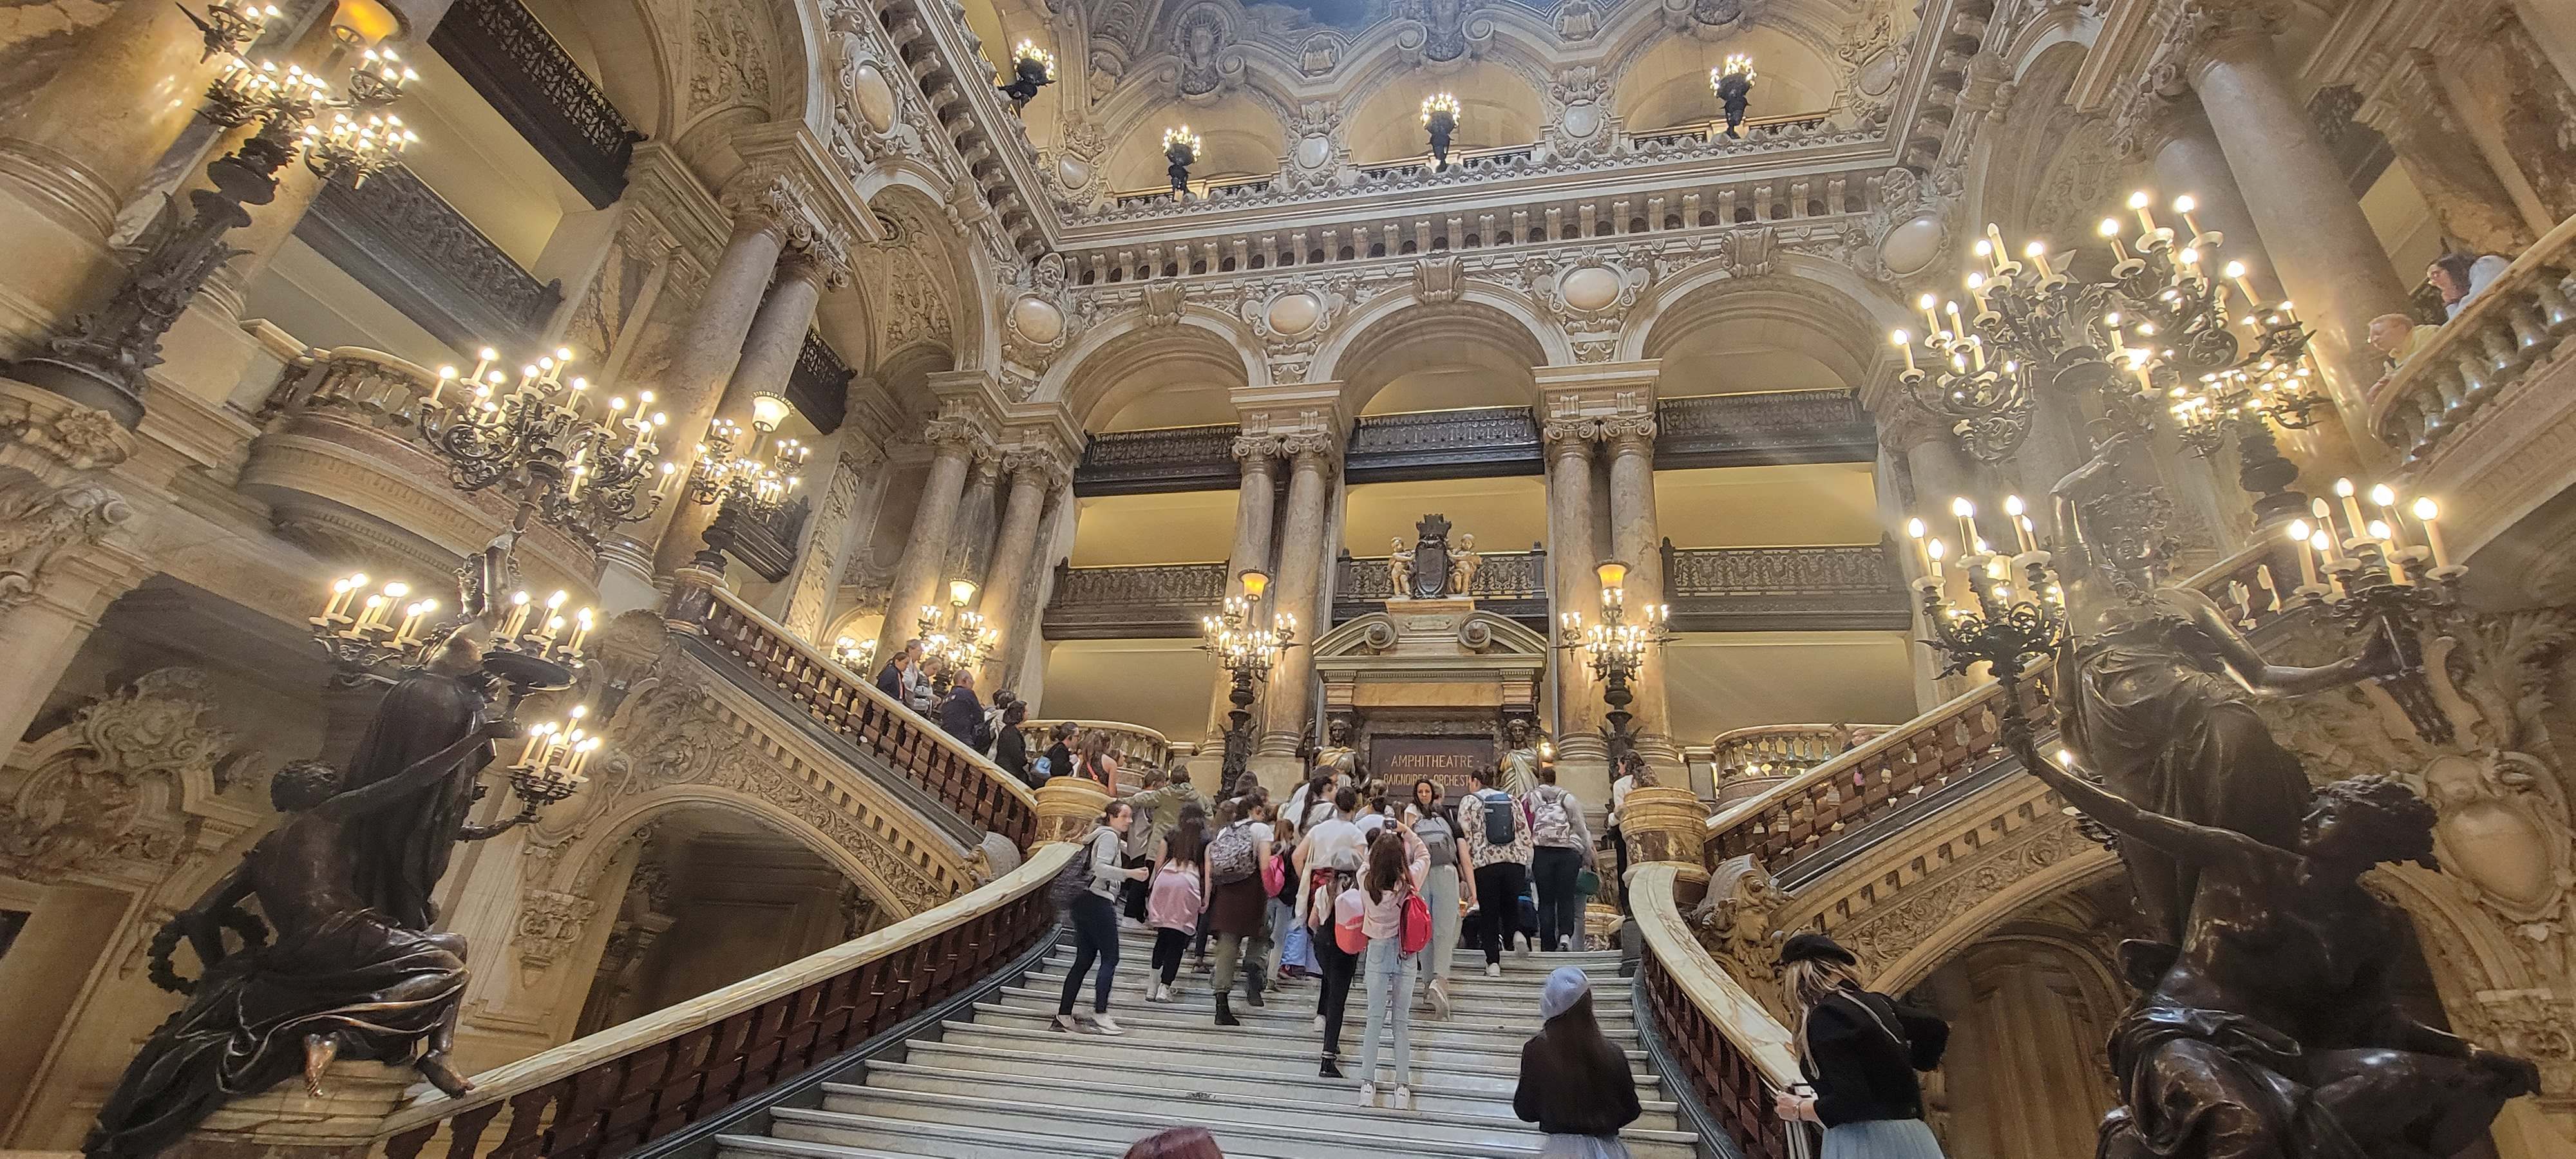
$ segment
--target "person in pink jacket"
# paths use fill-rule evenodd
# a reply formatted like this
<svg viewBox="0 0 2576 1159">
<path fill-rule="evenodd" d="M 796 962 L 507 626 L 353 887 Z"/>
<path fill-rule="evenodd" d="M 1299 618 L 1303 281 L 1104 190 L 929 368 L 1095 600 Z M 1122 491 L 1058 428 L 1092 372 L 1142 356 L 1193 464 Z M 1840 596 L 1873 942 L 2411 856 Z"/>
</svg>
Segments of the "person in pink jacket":
<svg viewBox="0 0 2576 1159">
<path fill-rule="evenodd" d="M 1361 927 L 1367 941 L 1363 970 L 1367 1007 L 1360 1073 L 1360 1104 L 1365 1107 L 1380 1106 L 1377 1067 L 1383 1031 L 1391 1031 L 1393 1083 L 1387 1107 L 1412 1110 L 1409 1033 L 1411 1001 L 1421 954 L 1405 952 L 1403 941 L 1405 903 L 1419 893 L 1428 871 L 1429 849 L 1419 837 L 1400 824 L 1380 827 L 1369 846 L 1366 868 L 1354 892 L 1362 895 Z"/>
</svg>

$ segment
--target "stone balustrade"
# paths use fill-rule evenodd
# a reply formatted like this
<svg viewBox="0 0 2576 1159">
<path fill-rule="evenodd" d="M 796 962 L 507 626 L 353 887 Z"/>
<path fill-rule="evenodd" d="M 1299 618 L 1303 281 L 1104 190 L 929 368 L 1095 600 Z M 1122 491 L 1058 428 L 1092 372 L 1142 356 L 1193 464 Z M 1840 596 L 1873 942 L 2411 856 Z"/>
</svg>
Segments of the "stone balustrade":
<svg viewBox="0 0 2576 1159">
<path fill-rule="evenodd" d="M 1097 720 L 1044 720 L 1030 719 L 1019 725 L 1031 759 L 1044 753 L 1051 743 L 1050 737 L 1056 725 L 1069 723 L 1083 731 L 1100 731 L 1106 739 L 1108 751 L 1117 758 L 1125 781 L 1139 779 L 1146 770 L 1164 768 L 1175 754 L 1171 742 L 1157 730 L 1129 723 Z"/>
<path fill-rule="evenodd" d="M 1712 742 L 1711 761 L 1720 809 L 1761 793 L 1770 786 L 1842 754 L 1898 726 L 1842 723 L 1838 724 L 1782 724 L 1755 726 L 1722 732 Z"/>
<path fill-rule="evenodd" d="M 1644 946 L 1640 967 L 1647 1009 L 1654 1022 L 1656 1045 L 1716 1129 L 1728 1136 L 1746 1159 L 1801 1159 L 1810 1154 L 1807 1131 L 1783 1123 L 1773 1111 L 1774 1096 L 1801 1082 L 1791 1032 L 1700 944 L 1685 916 L 1702 884 L 1684 876 L 1692 867 L 1657 861 L 1633 867 L 1626 882 L 1631 914 Z"/>
<path fill-rule="evenodd" d="M 2570 219 L 2533 245 L 2425 346 L 2369 391 L 2371 429 L 2413 462 L 2423 462 L 2442 447 L 2466 438 L 2481 413 L 2523 384 L 2536 366 L 2554 361 L 2563 340 L 2576 326 L 2576 219 Z"/>
</svg>

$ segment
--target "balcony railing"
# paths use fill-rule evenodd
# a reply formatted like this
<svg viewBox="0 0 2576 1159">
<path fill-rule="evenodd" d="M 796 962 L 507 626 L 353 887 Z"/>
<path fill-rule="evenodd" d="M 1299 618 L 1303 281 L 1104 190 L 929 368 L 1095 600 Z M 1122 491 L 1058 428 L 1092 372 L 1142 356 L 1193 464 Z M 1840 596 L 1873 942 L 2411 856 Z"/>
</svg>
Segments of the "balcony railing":
<svg viewBox="0 0 2576 1159">
<path fill-rule="evenodd" d="M 1278 179 L 1278 173 L 1270 173 L 1196 180 L 1187 183 L 1187 192 L 1197 200 L 1219 200 L 1264 191 Z M 1149 203 L 1157 199 L 1171 199 L 1174 195 L 1167 185 L 1162 187 L 1112 193 L 1113 204 L 1123 206 Z"/>
<path fill-rule="evenodd" d="M 1709 121 L 1631 133 L 1626 136 L 1632 144 L 1641 148 L 1673 142 L 1705 143 L 1725 135 L 1725 123 L 1721 118 Z M 1740 130 L 1747 140 L 1762 134 L 1785 132 L 1811 132 L 1822 128 L 1830 117 L 1830 112 L 1808 114 L 1790 114 L 1745 119 Z"/>
<path fill-rule="evenodd" d="M 1074 476 L 1078 494 L 1091 495 L 1230 489 L 1240 486 L 1239 470 L 1231 451 L 1240 426 L 1228 424 L 1103 433 L 1091 436 Z"/>
<path fill-rule="evenodd" d="M 1035 799 L 1025 786 L 927 720 L 879 692 L 864 676 L 847 670 L 724 590 L 701 588 L 693 599 L 674 594 L 673 626 L 691 630 L 801 708 L 815 724 L 885 761 L 891 770 L 979 829 L 999 834 L 1024 850 L 1036 835 Z"/>
<path fill-rule="evenodd" d="M 1224 562 L 1097 567 L 1059 566 L 1042 623 L 1048 639 L 1175 638 L 1199 635 L 1200 618 L 1217 610 L 1227 593 L 1229 575 Z"/>
<path fill-rule="evenodd" d="M 1901 630 L 1911 626 L 1911 613 L 1901 577 L 1881 545 L 1674 549 L 1666 542 L 1664 602 L 1671 604 L 1675 627 L 1685 631 L 1796 630 Z"/>
<path fill-rule="evenodd" d="M 1728 809 L 1713 819 L 1705 851 L 1709 865 L 1746 853 L 1778 875 L 1838 834 L 1966 777 L 1999 757 L 2001 687 L 1990 682 L 1860 746 L 1789 779 L 1759 798 Z"/>
<path fill-rule="evenodd" d="M 1107 750 L 1118 760 L 1121 786 L 1140 783 L 1146 771 L 1164 768 L 1175 754 L 1173 746 L 1161 732 L 1147 727 L 1123 722 L 1092 720 L 1027 720 L 1019 727 L 1032 761 L 1052 745 L 1051 733 L 1058 724 L 1071 724 L 1081 731 L 1098 730 L 1107 740 Z M 1051 774 L 1060 775 L 1068 770 L 1050 770 Z"/>
<path fill-rule="evenodd" d="M 2370 391 L 2372 431 L 2417 463 L 2431 457 L 2473 425 L 2481 413 L 2520 386 L 2533 368 L 2557 352 L 2576 323 L 2576 219 L 2571 217 L 2523 253 L 2427 345 Z"/>
<path fill-rule="evenodd" d="M 1657 466 L 1664 469 L 1798 463 L 1874 461 L 1877 453 L 1876 427 L 1854 392 L 1843 390 L 1803 390 L 1666 398 L 1658 404 Z M 1661 386 L 1666 392 L 1688 388 L 1691 384 L 1668 381 Z"/>
<path fill-rule="evenodd" d="M 1347 456 L 1346 475 L 1352 483 L 1424 478 L 1449 478 L 1536 474 L 1543 469 L 1541 433 L 1530 407 L 1495 407 L 1363 416 L 1354 425 Z"/>
<path fill-rule="evenodd" d="M 346 1150 L 353 1159 L 418 1159 L 427 1147 L 433 1159 L 612 1159 L 642 1150 L 877 1042 L 1026 956 L 1054 929 L 1055 915 L 1045 887 L 1079 848 L 1061 843 L 1036 851 L 1019 869 L 943 906 L 762 974 L 481 1074 L 463 1099 L 429 1096 L 386 1119 L 375 1140 Z"/>
<path fill-rule="evenodd" d="M 1773 1112 L 1773 1097 L 1802 1081 L 1790 1033 L 1701 946 L 1683 915 L 1697 896 L 1684 897 L 1677 865 L 1652 862 L 1635 868 L 1628 882 L 1628 900 L 1645 948 L 1639 962 L 1650 1015 L 1661 1046 L 1685 1077 L 1696 1099 L 1746 1159 L 1803 1159 L 1811 1153 L 1805 1129 L 1785 1123 Z"/>
<path fill-rule="evenodd" d="M 1840 723 L 1836 724 L 1775 724 L 1736 729 L 1718 735 L 1712 743 L 1711 762 L 1718 785 L 1720 808 L 1750 796 L 1761 787 L 1786 779 L 1851 750 L 1897 727 L 1893 725 Z"/>
<path fill-rule="evenodd" d="M 621 196 L 634 147 L 643 137 L 520 0 L 458 0 L 430 35 L 430 45 L 596 208 L 606 208 Z"/>
<path fill-rule="evenodd" d="M 835 433 L 846 416 L 848 385 L 856 374 L 821 337 L 819 333 L 809 330 L 790 375 L 787 393 L 788 400 L 823 434 Z"/>
<path fill-rule="evenodd" d="M 539 281 L 403 166 L 395 164 L 354 190 L 336 182 L 323 182 L 311 210 L 298 223 L 295 236 L 444 343 L 458 349 L 535 345 L 562 301 L 560 281 Z"/>
<path fill-rule="evenodd" d="M 1543 632 L 1549 617 L 1549 569 L 1545 549 L 1535 548 L 1527 551 L 1482 553 L 1480 566 L 1466 594 L 1483 610 L 1520 620 Z M 1383 609 L 1393 594 L 1387 557 L 1344 557 L 1339 560 L 1334 589 L 1333 620 L 1336 625 Z"/>
</svg>

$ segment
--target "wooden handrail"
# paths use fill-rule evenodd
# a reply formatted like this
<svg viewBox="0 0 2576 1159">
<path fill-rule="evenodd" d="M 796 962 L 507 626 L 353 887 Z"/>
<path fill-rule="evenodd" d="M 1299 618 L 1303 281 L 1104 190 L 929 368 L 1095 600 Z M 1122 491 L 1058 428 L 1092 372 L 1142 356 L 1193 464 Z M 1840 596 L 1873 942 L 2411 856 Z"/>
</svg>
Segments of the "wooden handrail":
<svg viewBox="0 0 2576 1159">
<path fill-rule="evenodd" d="M 1686 1072 L 1699 1099 L 1751 1159 L 1795 1159 L 1807 1153 L 1805 1131 L 1788 1127 L 1773 1113 L 1773 1095 L 1801 1081 L 1791 1033 L 1702 948 L 1684 920 L 1677 892 L 1678 865 L 1650 862 L 1630 870 L 1626 895 L 1644 944 L 1643 965 L 1656 1028 L 1668 1051 Z"/>
<path fill-rule="evenodd" d="M 883 694 L 861 674 L 854 673 L 719 587 L 689 621 L 708 644 L 734 657 L 781 694 L 800 705 L 814 722 L 884 759 L 890 767 L 972 824 L 1004 836 L 1017 848 L 1028 849 L 1036 833 L 1036 797 L 1025 785 L 923 716 Z"/>
<path fill-rule="evenodd" d="M 435 1137 L 445 1136 L 439 1159 L 614 1159 L 787 1082 L 913 1017 L 1032 948 L 1055 924 L 1046 886 L 1080 847 L 1061 843 L 1043 847 L 1012 873 L 935 909 L 729 986 L 475 1076 L 475 1088 L 461 1100 L 431 1094 L 386 1118 L 369 1153 L 389 1159 L 415 1159 Z"/>
</svg>

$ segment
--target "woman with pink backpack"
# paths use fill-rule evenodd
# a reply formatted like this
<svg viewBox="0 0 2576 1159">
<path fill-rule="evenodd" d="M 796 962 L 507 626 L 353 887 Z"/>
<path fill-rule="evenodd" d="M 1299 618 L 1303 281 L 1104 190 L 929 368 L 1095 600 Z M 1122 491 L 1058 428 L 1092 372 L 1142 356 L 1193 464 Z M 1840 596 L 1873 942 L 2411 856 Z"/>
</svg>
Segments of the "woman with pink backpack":
<svg viewBox="0 0 2576 1159">
<path fill-rule="evenodd" d="M 1392 1037 L 1393 1082 L 1387 1108 L 1412 1110 L 1409 1028 L 1413 989 L 1421 954 L 1431 937 L 1431 917 L 1420 891 L 1428 870 L 1429 852 L 1423 841 L 1404 825 L 1382 826 L 1371 845 L 1359 886 L 1344 894 L 1336 913 L 1348 910 L 1355 894 L 1359 905 L 1358 933 L 1366 939 L 1363 975 L 1367 1006 L 1361 1061 L 1360 1106 L 1380 1106 L 1377 1065 L 1382 1037 Z"/>
<path fill-rule="evenodd" d="M 1208 866 L 1205 856 L 1204 819 L 1197 804 L 1183 805 L 1176 825 L 1167 836 L 1147 889 L 1146 922 L 1156 932 L 1151 964 L 1156 973 L 1149 977 L 1148 1002 L 1172 1002 L 1172 985 L 1188 942 L 1198 925 L 1208 892 Z"/>
</svg>

